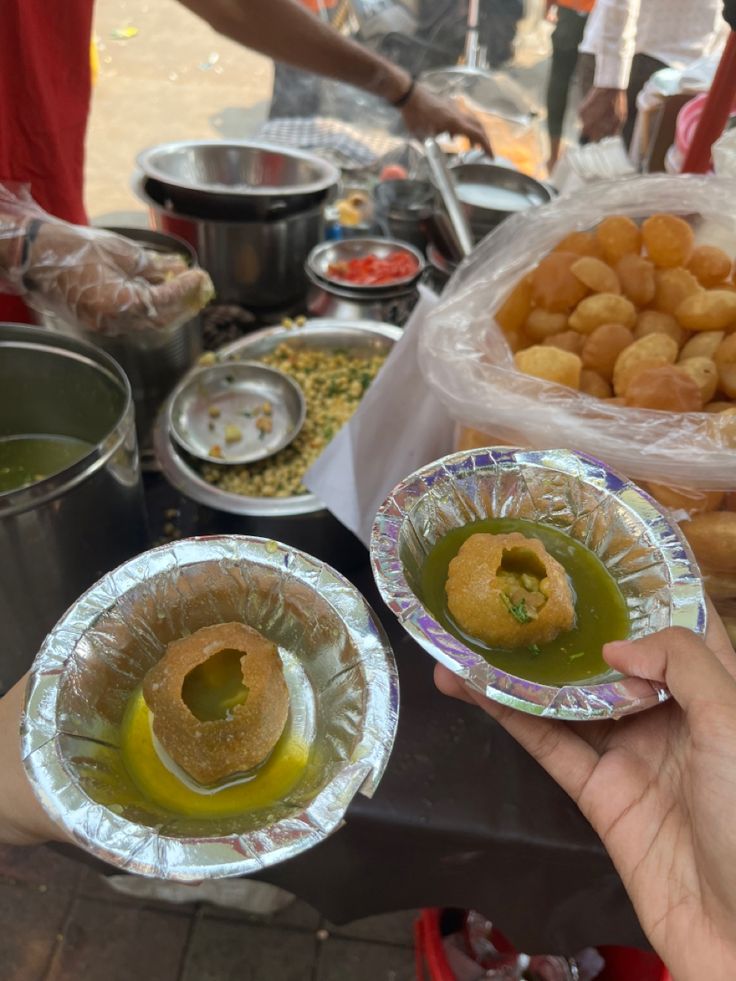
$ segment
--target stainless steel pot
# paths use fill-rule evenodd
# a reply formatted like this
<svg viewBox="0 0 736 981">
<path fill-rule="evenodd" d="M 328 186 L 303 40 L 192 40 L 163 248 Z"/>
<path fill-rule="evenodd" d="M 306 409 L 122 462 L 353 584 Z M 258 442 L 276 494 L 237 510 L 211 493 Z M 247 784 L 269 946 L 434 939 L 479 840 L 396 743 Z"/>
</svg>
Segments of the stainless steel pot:
<svg viewBox="0 0 736 981">
<path fill-rule="evenodd" d="M 0 649 L 0 692 L 14 682 L 29 666 L 43 638 L 72 601 L 105 573 L 146 546 L 147 536 L 130 386 L 123 371 L 106 353 L 77 340 L 41 329 L 0 323 L 0 438 L 15 435 L 67 435 L 86 441 L 95 447 L 81 460 L 58 474 L 16 491 L 0 493 L 0 621 L 4 640 Z"/>
<path fill-rule="evenodd" d="M 239 533 L 271 538 L 301 549 L 345 572 L 365 561 L 366 549 L 322 504 L 313 494 L 279 498 L 248 497 L 224 491 L 204 480 L 196 468 L 195 462 L 175 445 L 169 433 L 167 405 L 159 415 L 154 434 L 155 449 L 163 474 L 178 491 L 198 504 L 199 527 L 203 533 Z M 277 327 L 257 331 L 222 348 L 217 355 L 222 359 L 258 360 L 286 340 L 292 345 L 328 349 L 347 349 L 366 354 L 378 351 L 388 352 L 402 334 L 397 328 L 379 323 L 312 320 L 306 326 L 293 330 Z"/>
<path fill-rule="evenodd" d="M 308 283 L 303 265 L 312 248 L 322 240 L 324 235 L 324 216 L 322 205 L 281 219 L 250 221 L 224 221 L 195 217 L 167 208 L 165 200 L 157 199 L 148 181 L 142 179 L 134 182 L 134 189 L 140 199 L 148 206 L 152 222 L 157 229 L 185 240 L 195 249 L 201 265 L 211 275 L 219 302 L 240 304 L 251 309 L 283 309 L 305 298 Z"/>
<path fill-rule="evenodd" d="M 162 403 L 185 372 L 192 366 L 202 349 L 202 325 L 200 315 L 184 323 L 167 329 L 158 328 L 117 336 L 108 336 L 90 331 L 76 323 L 62 323 L 57 318 L 45 317 L 44 324 L 73 335 L 107 352 L 121 365 L 130 381 L 135 408 L 136 427 L 139 445 L 144 456 L 152 452 L 152 430 L 158 410 Z M 193 266 L 198 264 L 196 252 L 189 243 L 175 236 L 143 228 L 109 227 L 108 231 L 121 235 L 150 250 L 172 254 L 182 254 Z"/>
</svg>

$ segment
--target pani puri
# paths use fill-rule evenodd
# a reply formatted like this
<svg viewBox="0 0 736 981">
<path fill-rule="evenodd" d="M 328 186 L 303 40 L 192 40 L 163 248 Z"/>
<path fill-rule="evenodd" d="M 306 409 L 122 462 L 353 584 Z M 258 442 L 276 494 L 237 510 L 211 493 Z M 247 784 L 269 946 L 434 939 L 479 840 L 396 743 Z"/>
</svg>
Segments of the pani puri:
<svg viewBox="0 0 736 981">
<path fill-rule="evenodd" d="M 233 622 L 204 627 L 192 634 L 170 644 L 160 661 L 149 670 L 143 681 L 143 695 L 153 718 L 153 731 L 164 749 L 178 766 L 201 785 L 213 785 L 230 776 L 253 769 L 268 757 L 283 732 L 289 712 L 289 696 L 278 651 L 275 645 L 249 626 Z"/>
<path fill-rule="evenodd" d="M 488 645 L 512 649 L 550 642 L 562 632 L 571 630 L 576 620 L 572 593 L 564 568 L 547 551 L 541 541 L 514 532 L 497 535 L 477 532 L 466 540 L 450 563 L 445 586 L 449 611 L 462 629 Z"/>
</svg>

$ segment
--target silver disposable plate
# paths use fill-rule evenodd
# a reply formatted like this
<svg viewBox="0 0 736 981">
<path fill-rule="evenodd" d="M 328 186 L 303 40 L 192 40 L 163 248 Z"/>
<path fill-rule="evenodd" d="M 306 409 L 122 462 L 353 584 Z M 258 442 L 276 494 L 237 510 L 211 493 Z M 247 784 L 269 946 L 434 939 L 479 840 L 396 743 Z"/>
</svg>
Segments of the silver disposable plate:
<svg viewBox="0 0 736 981">
<path fill-rule="evenodd" d="M 616 718 L 646 709 L 670 697 L 665 687 L 643 679 L 624 677 L 611 669 L 604 675 L 557 687 L 519 678 L 495 667 L 445 629 L 421 601 L 421 574 L 429 551 L 451 530 L 488 517 L 522 518 L 556 527 L 593 550 L 616 582 L 628 607 L 631 638 L 641 637 L 671 626 L 681 626 L 703 635 L 707 618 L 704 588 L 693 554 L 679 529 L 666 512 L 632 482 L 591 457 L 568 450 L 530 451 L 494 447 L 450 455 L 414 473 L 397 486 L 378 512 L 372 532 L 371 557 L 378 590 L 408 633 L 432 656 L 488 698 L 527 713 L 552 718 L 583 721 Z"/>
<path fill-rule="evenodd" d="M 170 398 L 168 416 L 171 433 L 180 446 L 199 459 L 226 465 L 252 463 L 273 455 L 293 441 L 304 424 L 306 409 L 303 393 L 295 381 L 277 369 L 255 362 L 239 362 L 228 364 L 217 364 L 196 370 L 185 377 Z"/>
<path fill-rule="evenodd" d="M 354 586 L 327 565 L 296 549 L 261 538 L 225 536 L 185 540 L 144 552 L 105 576 L 74 604 L 47 637 L 31 668 L 21 732 L 21 754 L 32 788 L 49 815 L 76 843 L 102 860 L 129 872 L 179 881 L 245 875 L 290 858 L 321 842 L 341 826 L 349 803 L 358 792 L 371 797 L 383 773 L 391 751 L 398 718 L 398 679 L 391 647 L 373 612 Z M 127 705 L 149 669 L 161 659 L 169 643 L 208 625 L 234 621 L 248 623 L 277 645 L 291 697 L 289 726 L 303 747 L 304 763 L 294 780 L 245 811 L 226 817 L 187 817 L 165 809 L 131 779 L 121 753 L 121 726 Z"/>
<path fill-rule="evenodd" d="M 306 265 L 308 274 L 330 287 L 336 287 L 353 292 L 379 292 L 393 289 L 398 286 L 415 284 L 421 277 L 426 265 L 425 259 L 417 249 L 405 242 L 385 238 L 357 237 L 340 241 L 329 241 L 316 246 L 309 255 Z M 355 284 L 329 274 L 329 267 L 335 263 L 374 255 L 380 258 L 385 258 L 396 252 L 402 252 L 411 256 L 417 263 L 416 271 L 409 276 L 398 278 L 389 283 L 376 285 Z"/>
</svg>

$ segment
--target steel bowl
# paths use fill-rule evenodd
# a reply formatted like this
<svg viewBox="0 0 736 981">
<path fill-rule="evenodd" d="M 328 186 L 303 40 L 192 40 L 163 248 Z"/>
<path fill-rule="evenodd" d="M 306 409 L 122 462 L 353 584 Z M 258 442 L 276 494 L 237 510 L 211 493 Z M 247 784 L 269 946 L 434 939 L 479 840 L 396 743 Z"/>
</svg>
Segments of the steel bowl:
<svg viewBox="0 0 736 981">
<path fill-rule="evenodd" d="M 677 524 L 659 505 L 630 481 L 593 458 L 567 450 L 523 451 L 502 447 L 456 453 L 426 467 L 402 481 L 378 511 L 373 529 L 370 552 L 378 589 L 407 632 L 436 659 L 482 694 L 503 704 L 531 714 L 550 718 L 582 721 L 616 718 L 652 707 L 670 696 L 664 687 L 641 679 L 624 677 L 610 669 L 605 675 L 562 686 L 544 685 L 503 672 L 449 633 L 422 603 L 421 573 L 428 553 L 450 530 L 487 517 L 525 518 L 558 528 L 593 550 L 616 581 L 628 607 L 632 639 L 672 626 L 686 627 L 701 635 L 705 632 L 707 616 L 704 588 L 693 554 Z"/>
<path fill-rule="evenodd" d="M 325 840 L 341 824 L 350 801 L 358 792 L 371 797 L 388 762 L 398 718 L 398 679 L 391 648 L 378 620 L 358 591 L 332 568 L 303 553 L 270 540 L 238 537 L 185 540 L 143 553 L 104 577 L 71 607 L 47 637 L 35 660 L 28 685 L 21 735 L 21 754 L 31 785 L 46 811 L 78 844 L 100 859 L 129 872 L 173 880 L 190 881 L 252 873 L 292 857 Z M 220 818 L 187 817 L 172 813 L 143 793 L 130 777 L 121 754 L 121 726 L 127 703 L 149 669 L 161 659 L 168 644 L 205 626 L 232 621 L 249 623 L 277 645 L 291 696 L 292 732 L 298 732 L 307 759 L 293 786 L 248 812 Z"/>
<path fill-rule="evenodd" d="M 143 151 L 137 157 L 137 166 L 144 177 L 156 182 L 156 187 L 169 199 L 174 210 L 202 219 L 259 220 L 283 217 L 318 206 L 336 188 L 340 178 L 339 169 L 316 155 L 259 142 L 233 141 L 182 141 L 156 146 Z"/>
<path fill-rule="evenodd" d="M 539 181 L 511 168 L 489 163 L 459 164 L 451 168 L 457 196 L 464 208 L 476 239 L 482 238 L 509 215 L 548 203 L 552 198 L 551 190 Z"/>
<path fill-rule="evenodd" d="M 182 448 L 199 459 L 213 463 L 212 446 L 219 445 L 222 455 L 213 459 L 219 464 L 239 464 L 252 463 L 275 454 L 295 439 L 303 425 L 306 411 L 303 393 L 297 383 L 283 372 L 256 362 L 211 365 L 196 370 L 188 375 L 172 394 L 169 403 L 169 424 L 172 435 Z M 256 427 L 266 405 L 271 426 L 267 431 Z M 225 430 L 229 426 L 235 426 L 242 432 L 238 441 L 228 441 Z"/>
<path fill-rule="evenodd" d="M 324 506 L 312 493 L 282 498 L 249 497 L 227 492 L 207 482 L 198 472 L 194 460 L 176 446 L 170 436 L 166 405 L 159 415 L 154 434 L 156 454 L 164 476 L 180 493 L 199 504 L 199 526 L 207 533 L 243 533 L 260 535 L 286 541 L 313 554 L 343 571 L 355 568 L 365 557 L 365 547 Z M 365 355 L 379 351 L 388 353 L 401 335 L 401 330 L 386 324 L 327 320 L 312 320 L 300 328 L 273 327 L 254 332 L 220 349 L 217 356 L 229 363 L 240 360 L 255 361 L 272 351 L 283 342 L 306 347 L 353 350 Z"/>
<path fill-rule="evenodd" d="M 316 246 L 309 255 L 306 266 L 308 275 L 312 281 L 321 284 L 330 290 L 340 291 L 344 294 L 370 295 L 389 294 L 413 288 L 422 276 L 426 265 L 423 255 L 415 248 L 407 243 L 395 239 L 364 237 L 357 237 L 341 241 L 329 241 Z M 416 272 L 382 285 L 362 285 L 349 283 L 330 274 L 329 267 L 335 263 L 348 261 L 374 255 L 380 258 L 385 258 L 396 251 L 413 257 L 417 264 Z"/>
</svg>

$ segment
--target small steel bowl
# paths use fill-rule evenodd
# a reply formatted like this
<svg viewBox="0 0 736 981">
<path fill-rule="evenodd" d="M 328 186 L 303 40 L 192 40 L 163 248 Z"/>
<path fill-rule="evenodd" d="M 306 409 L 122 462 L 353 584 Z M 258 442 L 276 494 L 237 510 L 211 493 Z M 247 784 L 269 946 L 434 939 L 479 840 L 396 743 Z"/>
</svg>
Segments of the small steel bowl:
<svg viewBox="0 0 736 981">
<path fill-rule="evenodd" d="M 418 282 L 424 271 L 426 264 L 424 257 L 417 249 L 405 242 L 384 238 L 357 237 L 341 241 L 329 241 L 321 244 L 314 248 L 307 259 L 306 268 L 307 274 L 312 280 L 325 285 L 333 292 L 336 288 L 352 293 L 380 293 L 393 291 L 398 287 L 409 288 Z M 402 252 L 412 257 L 417 263 L 416 271 L 409 276 L 398 278 L 389 283 L 376 285 L 354 284 L 330 275 L 329 267 L 336 262 L 342 262 L 373 255 L 383 259 L 395 252 Z"/>
<path fill-rule="evenodd" d="M 168 417 L 171 434 L 181 447 L 199 459 L 229 465 L 251 463 L 273 455 L 293 441 L 305 423 L 306 407 L 303 392 L 295 381 L 277 369 L 255 362 L 240 362 L 229 364 L 217 364 L 191 372 L 176 388 L 168 404 Z M 235 427 L 241 434 L 239 438 L 228 439 L 228 427 Z M 222 455 L 213 454 L 212 449 L 216 445 Z"/>
<path fill-rule="evenodd" d="M 326 565 L 300 551 L 266 539 L 226 536 L 184 540 L 143 553 L 104 577 L 69 609 L 46 639 L 32 666 L 21 730 L 21 754 L 32 788 L 50 817 L 81 846 L 100 859 L 129 872 L 184 882 L 249 874 L 292 857 L 325 840 L 342 823 L 348 805 L 357 792 L 371 797 L 385 769 L 394 739 L 398 715 L 398 679 L 391 647 L 374 613 L 353 585 Z M 291 699 L 292 726 L 307 738 L 310 749 L 305 769 L 287 795 L 260 809 L 227 818 L 186 818 L 153 804 L 129 778 L 120 750 L 121 723 L 130 697 L 171 642 L 204 626 L 231 621 L 247 622 L 278 646 Z"/>
<path fill-rule="evenodd" d="M 485 696 L 512 708 L 547 718 L 582 721 L 616 718 L 646 709 L 670 697 L 665 687 L 642 679 L 624 677 L 612 670 L 597 678 L 560 686 L 546 685 L 513 676 L 497 668 L 445 630 L 421 601 L 421 572 L 428 553 L 450 530 L 487 517 L 523 518 L 556 527 L 593 550 L 616 581 L 628 607 L 632 639 L 672 626 L 683 626 L 703 635 L 707 617 L 703 585 L 695 559 L 679 528 L 658 504 L 627 479 L 593 458 L 568 450 L 524 451 L 502 447 L 455 453 L 418 471 L 400 483 L 378 511 L 372 533 L 371 553 L 374 575 L 381 595 L 409 634 L 436 659 Z"/>
</svg>

